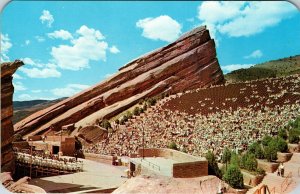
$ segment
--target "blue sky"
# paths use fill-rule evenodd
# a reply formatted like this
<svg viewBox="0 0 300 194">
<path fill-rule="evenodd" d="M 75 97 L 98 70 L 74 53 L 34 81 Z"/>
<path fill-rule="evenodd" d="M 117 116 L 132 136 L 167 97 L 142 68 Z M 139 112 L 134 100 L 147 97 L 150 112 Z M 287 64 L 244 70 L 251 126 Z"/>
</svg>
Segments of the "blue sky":
<svg viewBox="0 0 300 194">
<path fill-rule="evenodd" d="M 201 25 L 207 25 L 217 44 L 217 56 L 224 73 L 240 68 L 270 60 L 300 54 L 300 14 L 295 7 L 287 2 L 170 2 L 99 2 L 95 1 L 89 2 L 78 1 L 74 2 L 52 1 L 14 1 L 7 5 L 1 15 L 1 61 L 12 61 L 16 59 L 22 59 L 26 64 L 15 73 L 14 82 L 15 89 L 14 100 L 53 99 L 72 95 L 103 80 L 118 70 L 121 66 L 143 54 L 172 42 L 183 33 Z"/>
</svg>

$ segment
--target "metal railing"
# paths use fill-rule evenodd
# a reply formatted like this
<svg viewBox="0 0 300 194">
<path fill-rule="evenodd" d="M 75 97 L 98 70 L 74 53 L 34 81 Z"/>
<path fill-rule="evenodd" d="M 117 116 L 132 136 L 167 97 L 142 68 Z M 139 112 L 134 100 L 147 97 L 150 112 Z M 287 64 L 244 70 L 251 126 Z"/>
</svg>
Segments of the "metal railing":
<svg viewBox="0 0 300 194">
<path fill-rule="evenodd" d="M 148 165 L 154 169 L 156 167 L 160 172 L 160 166 L 153 163 L 142 158 L 141 157 L 141 162 L 146 161 L 144 162 L 148 163 Z"/>
<path fill-rule="evenodd" d="M 268 186 L 263 184 L 263 185 L 254 192 L 254 194 L 275 194 L 275 187 L 274 187 L 270 190 Z"/>
<path fill-rule="evenodd" d="M 281 185 L 281 193 L 282 193 L 286 190 L 290 183 L 290 181 L 292 177 L 292 172 L 289 172 L 287 176 L 285 178 Z"/>
</svg>

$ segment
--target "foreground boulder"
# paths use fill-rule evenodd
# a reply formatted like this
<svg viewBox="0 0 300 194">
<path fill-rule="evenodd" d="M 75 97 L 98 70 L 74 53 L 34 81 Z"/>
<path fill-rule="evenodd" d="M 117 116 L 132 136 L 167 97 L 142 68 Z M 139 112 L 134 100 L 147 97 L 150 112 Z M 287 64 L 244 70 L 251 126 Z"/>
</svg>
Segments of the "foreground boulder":
<svg viewBox="0 0 300 194">
<path fill-rule="evenodd" d="M 183 36 L 174 42 L 130 62 L 121 68 L 116 74 L 94 86 L 85 90 L 78 94 L 45 109 L 37 112 L 14 125 L 15 131 L 26 137 L 29 135 L 42 134 L 52 126 L 57 130 L 61 130 L 61 126 L 72 123 L 76 123 L 81 126 L 93 124 L 98 119 L 109 118 L 125 110 L 143 98 L 155 96 L 162 93 L 175 93 L 190 89 L 205 87 L 210 85 L 223 83 L 224 78 L 217 59 L 214 40 L 212 40 L 206 27 L 199 27 L 183 35 Z"/>
<path fill-rule="evenodd" d="M 6 62 L 1 64 L 1 172 L 14 172 L 14 167 L 15 163 L 14 160 L 14 156 L 12 148 L 13 135 L 14 133 L 12 121 L 13 111 L 13 107 L 12 100 L 14 89 L 12 82 L 13 77 L 12 76 L 19 66 L 25 65 L 20 61 L 15 61 L 13 62 Z"/>
</svg>

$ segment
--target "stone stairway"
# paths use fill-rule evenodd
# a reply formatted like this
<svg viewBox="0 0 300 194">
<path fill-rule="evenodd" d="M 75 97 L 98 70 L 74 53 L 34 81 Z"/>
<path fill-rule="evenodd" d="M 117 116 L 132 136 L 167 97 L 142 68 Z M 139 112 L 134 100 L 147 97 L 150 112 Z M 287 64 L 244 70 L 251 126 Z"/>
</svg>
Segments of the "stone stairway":
<svg viewBox="0 0 300 194">
<path fill-rule="evenodd" d="M 252 194 L 259 188 L 263 185 L 267 185 L 270 191 L 274 188 L 275 188 L 275 193 L 278 194 L 285 193 L 289 193 L 295 189 L 298 184 L 300 184 L 300 157 L 300 153 L 294 153 L 290 161 L 284 163 L 285 171 L 285 177 L 286 177 L 291 171 L 292 175 L 287 184 L 288 185 L 284 191 L 281 191 L 281 189 L 282 185 L 285 180 L 286 179 L 283 177 L 277 176 L 277 172 L 271 173 L 267 173 L 263 180 L 260 184 L 253 188 L 248 191 L 247 194 Z"/>
<path fill-rule="evenodd" d="M 292 172 L 293 175 L 292 176 L 300 181 L 300 153 L 294 153 L 290 161 L 289 161 L 285 163 L 284 163 L 286 171 L 289 172 L 289 171 Z"/>
</svg>

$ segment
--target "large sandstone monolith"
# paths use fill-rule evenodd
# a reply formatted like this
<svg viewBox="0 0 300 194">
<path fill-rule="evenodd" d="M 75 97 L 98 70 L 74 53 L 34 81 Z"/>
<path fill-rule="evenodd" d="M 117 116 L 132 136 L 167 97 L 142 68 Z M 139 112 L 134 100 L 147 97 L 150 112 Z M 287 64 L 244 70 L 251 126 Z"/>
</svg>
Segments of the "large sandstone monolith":
<svg viewBox="0 0 300 194">
<path fill-rule="evenodd" d="M 12 148 L 12 142 L 14 133 L 12 121 L 13 111 L 13 96 L 14 88 L 12 82 L 13 77 L 11 76 L 16 72 L 17 68 L 23 65 L 23 62 L 17 60 L 13 62 L 6 62 L 1 64 L 1 172 L 14 172 L 15 166 L 14 156 Z"/>
<path fill-rule="evenodd" d="M 37 134 L 42 134 L 52 126 L 59 131 L 61 126 L 72 123 L 79 123 L 82 127 L 86 124 L 92 124 L 97 118 L 108 118 L 115 115 L 136 103 L 142 98 L 151 97 L 163 93 L 175 93 L 190 89 L 205 87 L 214 84 L 222 83 L 224 80 L 223 74 L 216 57 L 215 42 L 210 38 L 209 31 L 203 26 L 195 29 L 185 34 L 174 42 L 164 47 L 158 49 L 130 62 L 121 68 L 116 74 L 94 86 L 85 90 L 80 93 L 43 110 L 37 112 L 17 123 L 14 127 L 16 132 L 26 136 Z"/>
</svg>

